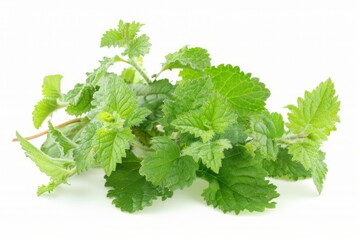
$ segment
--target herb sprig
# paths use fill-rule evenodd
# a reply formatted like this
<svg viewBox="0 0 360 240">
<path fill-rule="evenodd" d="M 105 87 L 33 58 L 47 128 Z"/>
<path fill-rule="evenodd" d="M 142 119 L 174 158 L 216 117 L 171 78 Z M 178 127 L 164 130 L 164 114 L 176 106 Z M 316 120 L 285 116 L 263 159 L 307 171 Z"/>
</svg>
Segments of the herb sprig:
<svg viewBox="0 0 360 240">
<path fill-rule="evenodd" d="M 49 183 L 38 188 L 38 195 L 51 192 L 74 175 L 82 173 L 92 168 L 100 168 L 104 170 L 108 194 L 115 206 L 126 212 L 134 212 L 150 206 L 157 197 L 163 200 L 171 197 L 174 191 L 190 186 L 197 177 L 209 182 L 202 194 L 207 204 L 220 209 L 224 212 L 259 211 L 275 207 L 274 199 L 279 196 L 274 186 L 267 177 L 295 180 L 312 178 L 319 193 L 322 191 L 327 168 L 324 161 L 325 153 L 321 151 L 321 145 L 336 128 L 335 124 L 340 121 L 338 115 L 340 104 L 331 79 L 322 82 L 311 92 L 306 91 L 304 97 L 297 100 L 297 105 L 288 105 L 288 121 L 284 122 L 281 114 L 267 111 L 264 104 L 271 93 L 260 80 L 236 66 L 226 65 L 212 66 L 207 50 L 197 47 L 183 47 L 179 51 L 166 55 L 159 72 L 150 77 L 142 64 L 142 59 L 149 51 L 151 46 L 148 35 L 140 33 L 142 24 L 135 22 L 127 23 L 119 20 L 118 26 L 105 32 L 101 40 L 101 47 L 114 47 L 119 55 L 103 58 L 98 67 L 88 74 L 85 82 L 76 84 L 73 89 L 66 93 L 61 92 L 61 75 L 45 76 L 42 91 L 43 98 L 37 103 L 33 112 L 33 123 L 37 129 L 57 110 L 63 108 L 74 119 L 54 127 L 49 120 L 47 131 L 25 139 L 17 132 L 17 138 L 26 154 L 50 179 Z M 180 69 L 175 85 L 168 79 L 160 78 L 163 71 Z M 35 147 L 29 140 L 47 134 L 47 138 L 40 148 Z M 125 66 L 120 75 L 110 72 L 109 67 L 114 65 Z"/>
</svg>

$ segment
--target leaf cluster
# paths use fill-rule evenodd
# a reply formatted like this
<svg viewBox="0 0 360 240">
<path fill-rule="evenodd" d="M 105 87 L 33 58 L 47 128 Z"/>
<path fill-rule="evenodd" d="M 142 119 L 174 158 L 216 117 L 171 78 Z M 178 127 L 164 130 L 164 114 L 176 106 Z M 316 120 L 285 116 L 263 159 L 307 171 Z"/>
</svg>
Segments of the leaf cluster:
<svg viewBox="0 0 360 240">
<path fill-rule="evenodd" d="M 100 60 L 99 67 L 88 73 L 84 82 L 76 84 L 73 89 L 65 93 L 61 91 L 61 75 L 45 76 L 43 86 L 43 99 L 36 104 L 33 114 L 33 122 L 36 129 L 57 110 L 63 108 L 70 115 L 79 119 L 57 129 L 49 120 L 47 138 L 39 149 L 17 133 L 18 138 L 26 154 L 50 179 L 49 184 L 38 187 L 38 195 L 53 191 L 75 174 L 80 174 L 92 168 L 103 168 L 109 197 L 113 200 L 114 205 L 124 211 L 134 212 L 149 206 L 158 198 L 164 200 L 171 197 L 175 191 L 191 186 L 197 177 L 208 182 L 208 187 L 201 193 L 206 203 L 225 212 L 262 211 L 275 206 L 274 199 L 278 197 L 276 186 L 269 181 L 269 177 L 296 180 L 311 178 L 321 193 L 326 173 L 325 153 L 321 151 L 321 145 L 336 128 L 340 106 L 333 83 L 330 79 L 321 83 L 311 92 L 306 91 L 303 98 L 298 98 L 296 105 L 288 105 L 288 121 L 285 122 L 281 114 L 268 111 L 264 106 L 271 93 L 259 79 L 235 66 L 223 64 L 213 67 L 208 52 L 204 48 L 186 46 L 166 56 L 158 74 L 149 77 L 142 65 L 142 57 L 148 53 L 151 45 L 147 35 L 140 32 L 142 24 L 135 22 L 128 23 L 120 21 L 117 27 L 106 31 L 101 40 L 101 47 L 114 47 L 120 54 Z M 165 79 L 160 77 L 162 72 L 178 68 L 179 74 L 176 79 Z M 123 68 L 120 75 L 108 70 L 112 65 Z"/>
</svg>

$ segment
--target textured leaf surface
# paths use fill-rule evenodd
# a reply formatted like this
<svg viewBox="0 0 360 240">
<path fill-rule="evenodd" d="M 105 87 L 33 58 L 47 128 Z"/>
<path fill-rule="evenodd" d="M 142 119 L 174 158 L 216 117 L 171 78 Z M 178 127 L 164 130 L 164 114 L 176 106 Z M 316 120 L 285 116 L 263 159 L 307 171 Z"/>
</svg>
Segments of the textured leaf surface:
<svg viewBox="0 0 360 240">
<path fill-rule="evenodd" d="M 84 129 L 81 133 L 78 144 L 78 146 L 74 151 L 74 159 L 76 163 L 77 171 L 79 173 L 83 172 L 89 169 L 89 168 L 97 166 L 95 159 L 95 141 L 94 141 L 97 130 L 101 127 L 101 123 L 98 121 L 93 121 L 89 123 L 88 123 Z"/>
<path fill-rule="evenodd" d="M 265 160 L 263 161 L 263 165 L 264 169 L 268 172 L 268 176 L 270 177 L 290 179 L 295 181 L 297 180 L 311 177 L 311 172 L 306 170 L 302 164 L 296 161 L 292 161 L 293 155 L 289 154 L 287 149 L 281 148 L 280 147 L 277 157 L 275 161 L 269 161 Z"/>
<path fill-rule="evenodd" d="M 130 147 L 130 141 L 134 140 L 130 128 L 120 129 L 108 129 L 104 127 L 97 129 L 95 139 L 96 152 L 97 154 L 96 160 L 99 165 L 105 170 L 106 175 L 110 175 L 112 171 L 114 171 L 116 167 L 116 163 L 122 163 L 122 158 L 126 157 L 126 152 Z"/>
<path fill-rule="evenodd" d="M 225 139 L 220 139 L 215 141 L 206 143 L 199 142 L 195 142 L 188 147 L 183 150 L 182 153 L 184 155 L 188 155 L 192 157 L 195 161 L 199 161 L 201 160 L 203 164 L 212 170 L 216 173 L 218 173 L 221 166 L 221 162 L 224 157 L 224 153 L 223 152 L 224 150 L 232 148 L 232 146 L 229 140 Z"/>
<path fill-rule="evenodd" d="M 147 206 L 151 206 L 153 201 L 162 195 L 158 188 L 151 183 L 146 181 L 145 177 L 139 174 L 139 169 L 141 166 L 140 159 L 136 158 L 132 153 L 128 153 L 126 158 L 124 158 L 122 163 L 117 165 L 116 170 L 112 172 L 110 176 L 105 177 L 106 181 L 105 186 L 110 188 L 107 195 L 108 197 L 113 199 L 113 204 L 117 207 L 124 211 L 129 212 L 133 212 L 141 210 Z"/>
<path fill-rule="evenodd" d="M 126 126 L 130 127 L 134 126 L 138 126 L 139 125 L 145 120 L 148 115 L 152 113 L 149 109 L 142 107 L 138 108 L 136 108 L 129 117 L 126 122 Z"/>
<path fill-rule="evenodd" d="M 59 159 L 48 156 L 25 139 L 19 134 L 17 132 L 17 137 L 20 141 L 22 147 L 25 152 L 26 156 L 30 158 L 39 168 L 41 171 L 53 179 L 57 180 L 62 181 L 66 179 L 70 173 L 70 171 L 69 170 L 65 168 L 66 164 L 72 163 L 67 159 Z"/>
<path fill-rule="evenodd" d="M 58 103 L 58 99 L 61 98 L 60 82 L 63 76 L 59 75 L 49 75 L 51 76 L 46 76 L 43 81 L 42 89 L 43 99 L 38 102 L 35 106 L 33 113 L 33 121 L 35 128 L 39 128 L 46 118 L 50 115 L 55 111 L 61 107 Z"/>
<path fill-rule="evenodd" d="M 178 84 L 171 100 L 166 100 L 164 104 L 164 115 L 163 124 L 167 125 L 177 118 L 177 116 L 181 114 L 186 113 L 192 110 L 196 110 L 202 107 L 204 103 L 208 100 L 208 98 L 212 91 L 213 83 L 208 79 L 203 79 L 201 80 L 192 80 L 181 82 Z"/>
<path fill-rule="evenodd" d="M 234 67 L 230 65 L 220 65 L 217 67 L 208 68 L 207 72 L 211 78 L 214 84 L 214 88 L 229 101 L 240 116 L 250 115 L 254 113 L 260 113 L 264 108 L 266 99 L 270 96 L 270 93 L 263 83 L 259 82 L 258 78 L 252 78 L 250 74 L 246 74 L 241 71 L 239 67 Z"/>
<path fill-rule="evenodd" d="M 284 123 L 283 119 L 281 115 L 277 113 L 270 113 L 266 112 L 262 114 L 252 117 L 250 123 L 250 127 L 252 134 L 250 135 L 252 139 L 251 143 L 255 149 L 259 150 L 262 155 L 266 158 L 270 160 L 276 160 L 279 149 L 274 139 L 281 137 L 285 132 L 284 127 Z"/>
<path fill-rule="evenodd" d="M 187 186 L 191 185 L 194 180 L 196 176 L 197 164 L 191 157 L 187 156 L 180 157 L 180 149 L 178 145 L 173 141 L 167 137 L 155 137 L 151 140 L 153 152 L 149 152 L 145 158 L 142 162 L 142 166 L 140 169 L 140 174 L 145 176 L 147 180 L 158 186 L 163 188 L 167 188 L 171 190 L 182 189 Z"/>
<path fill-rule="evenodd" d="M 308 141 L 295 143 L 289 147 L 289 153 L 293 155 L 293 160 L 297 161 L 303 165 L 306 170 L 311 171 L 313 179 L 319 193 L 321 193 L 323 187 L 323 183 L 327 172 L 327 167 L 324 161 L 325 155 L 319 149 L 319 144 L 313 141 L 307 140 Z"/>
<path fill-rule="evenodd" d="M 106 112 L 111 113 L 116 112 L 121 118 L 126 120 L 133 112 L 137 105 L 137 99 L 135 94 L 125 82 L 120 78 L 116 76 L 112 76 L 105 82 L 101 85 L 99 90 L 94 95 L 94 100 L 92 103 L 96 108 L 94 111 L 98 113 L 102 112 Z"/>
<path fill-rule="evenodd" d="M 192 134 L 196 137 L 201 137 L 204 142 L 208 141 L 217 133 L 224 133 L 225 129 L 230 125 L 236 122 L 237 116 L 232 110 L 231 106 L 227 102 L 225 98 L 220 95 L 215 93 L 216 94 L 211 95 L 209 99 L 203 106 L 199 111 L 191 111 L 178 116 L 172 123 L 176 128 L 182 132 L 188 132 Z"/>
<path fill-rule="evenodd" d="M 99 67 L 93 70 L 93 72 L 91 72 L 87 73 L 87 81 L 86 79 L 87 84 L 94 86 L 98 85 L 107 80 L 108 77 L 113 75 L 113 74 L 108 72 L 108 69 L 117 62 L 121 60 L 120 59 L 119 56 L 116 56 L 112 57 L 104 57 L 100 62 L 100 63 Z"/>
<path fill-rule="evenodd" d="M 67 154 L 69 150 L 73 149 L 78 146 L 71 140 L 62 133 L 61 130 L 54 128 L 52 124 L 49 121 L 48 127 L 49 125 L 49 133 L 57 143 L 63 148 L 64 154 Z"/>
<path fill-rule="evenodd" d="M 197 47 L 193 48 L 189 48 L 186 46 L 177 51 L 177 52 L 166 55 L 166 61 L 163 65 L 163 70 L 179 68 L 189 68 L 195 70 L 199 70 L 199 71 L 203 70 L 211 65 L 210 61 L 211 61 L 210 57 L 206 49 L 201 48 Z"/>
<path fill-rule="evenodd" d="M 298 106 L 290 105 L 288 107 L 290 111 L 288 115 L 289 122 L 287 125 L 290 131 L 296 134 L 310 131 L 310 138 L 315 139 L 319 138 L 325 140 L 332 130 L 336 130 L 335 123 L 340 121 L 338 114 L 340 107 L 340 103 L 336 94 L 333 82 L 329 79 L 326 81 L 321 83 L 316 89 L 311 92 L 305 91 L 305 98 L 298 98 Z"/>
<path fill-rule="evenodd" d="M 265 178 L 267 174 L 259 162 L 253 159 L 250 154 L 246 153 L 245 148 L 235 148 L 226 152 L 218 175 L 209 170 L 202 171 L 200 174 L 209 182 L 209 187 L 204 190 L 203 195 L 208 205 L 212 205 L 217 208 L 221 209 L 224 213 L 233 211 L 237 214 L 241 211 L 246 210 L 251 211 L 263 211 L 267 208 L 275 208 L 275 203 L 271 200 L 279 196 L 274 185 L 270 184 Z"/>
<path fill-rule="evenodd" d="M 67 113 L 71 115 L 78 116 L 79 116 L 91 110 L 92 106 L 91 103 L 93 99 L 93 95 L 96 90 L 93 86 L 85 84 L 76 84 L 74 88 L 75 89 L 70 90 L 65 96 L 65 102 L 66 100 L 69 104 L 66 109 Z"/>
<path fill-rule="evenodd" d="M 166 78 L 162 80 L 158 80 L 153 82 L 148 85 L 142 84 L 133 84 L 132 87 L 136 93 L 138 97 L 139 105 L 147 108 L 153 111 L 154 115 L 160 117 L 164 101 L 165 100 L 170 98 L 175 88 Z"/>
<path fill-rule="evenodd" d="M 140 30 L 143 25 L 137 22 L 126 23 L 120 20 L 117 29 L 111 29 L 106 32 L 102 37 L 101 42 L 101 47 L 120 47 L 124 48 L 123 55 L 127 55 L 131 58 L 139 57 L 144 55 L 149 52 L 151 45 L 149 41 L 149 37 L 143 34 L 144 35 L 137 36 Z"/>
</svg>

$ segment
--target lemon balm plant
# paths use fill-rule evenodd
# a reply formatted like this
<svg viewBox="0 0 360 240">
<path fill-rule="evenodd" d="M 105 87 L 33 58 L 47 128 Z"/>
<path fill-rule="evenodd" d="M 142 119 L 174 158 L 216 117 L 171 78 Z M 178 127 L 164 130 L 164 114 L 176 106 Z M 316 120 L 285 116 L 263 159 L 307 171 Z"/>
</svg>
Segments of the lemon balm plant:
<svg viewBox="0 0 360 240">
<path fill-rule="evenodd" d="M 76 84 L 67 94 L 60 90 L 61 75 L 45 76 L 42 88 L 43 99 L 37 103 L 33 112 L 33 124 L 38 129 L 57 109 L 64 108 L 73 119 L 57 126 L 48 121 L 48 131 L 25 139 L 17 132 L 17 138 L 26 154 L 50 179 L 49 183 L 38 188 L 38 195 L 53 191 L 75 174 L 81 174 L 91 168 L 103 168 L 109 197 L 113 199 L 114 205 L 124 211 L 131 212 L 141 210 L 158 198 L 166 199 L 172 196 L 173 192 L 190 186 L 197 177 L 209 182 L 202 194 L 206 203 L 220 209 L 224 212 L 261 211 L 275 206 L 274 199 L 279 196 L 274 185 L 269 182 L 268 177 L 296 180 L 312 178 L 320 194 L 327 171 L 325 153 L 320 150 L 322 144 L 336 127 L 340 105 L 331 79 L 321 83 L 311 92 L 306 91 L 304 97 L 297 100 L 297 105 L 288 105 L 288 123 L 279 113 L 267 111 L 264 104 L 271 93 L 260 80 L 236 66 L 228 65 L 212 66 L 210 56 L 206 50 L 198 47 L 183 47 L 178 51 L 167 55 L 159 73 L 149 76 L 142 65 L 142 57 L 148 53 L 151 45 L 148 36 L 140 33 L 142 24 L 135 22 L 127 23 L 120 21 L 117 27 L 106 32 L 101 38 L 101 47 L 114 47 L 118 55 L 103 58 L 98 68 L 87 74 L 85 82 Z M 178 78 L 176 82 L 161 78 L 161 73 L 172 69 L 180 69 Z M 48 136 L 39 149 L 28 141 L 43 134 Z M 110 72 L 109 67 L 115 65 L 123 68 L 121 75 Z"/>
</svg>

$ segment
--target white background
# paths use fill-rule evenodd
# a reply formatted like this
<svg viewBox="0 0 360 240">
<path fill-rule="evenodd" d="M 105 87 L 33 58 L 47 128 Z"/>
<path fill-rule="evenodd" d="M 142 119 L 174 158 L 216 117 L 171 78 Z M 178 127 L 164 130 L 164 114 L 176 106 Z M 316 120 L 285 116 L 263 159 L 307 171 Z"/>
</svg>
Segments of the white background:
<svg viewBox="0 0 360 240">
<path fill-rule="evenodd" d="M 111 239 L 257 239 L 360 239 L 359 134 L 360 26 L 360 1 L 282 1 L 278 0 L 262 1 L 187 1 L 129 1 L 78 1 L 0 0 L 0 154 L 0 239 Z M 186 44 L 207 48 L 213 59 L 213 64 L 228 63 L 236 65 L 260 78 L 272 92 L 267 104 L 270 110 L 287 113 L 283 106 L 296 102 L 296 98 L 331 76 L 341 99 L 341 123 L 324 146 L 329 170 L 323 192 L 319 197 L 311 180 L 298 183 L 274 181 L 281 195 L 277 200 L 277 208 L 261 213 L 226 214 L 205 205 L 200 195 L 206 184 L 198 180 L 191 188 L 175 193 L 173 198 L 165 202 L 155 202 L 154 206 L 135 214 L 123 213 L 114 207 L 107 198 L 101 171 L 93 171 L 70 180 L 71 186 L 63 186 L 51 195 L 36 197 L 36 186 L 46 183 L 47 179 L 23 153 L 18 144 L 9 142 L 17 129 L 24 135 L 35 133 L 31 120 L 33 105 L 40 99 L 42 78 L 46 75 L 60 73 L 64 75 L 63 84 L 64 91 L 70 89 L 74 84 L 85 80 L 85 73 L 95 68 L 102 57 L 115 55 L 117 50 L 99 49 L 100 38 L 104 31 L 115 26 L 120 18 L 126 21 L 139 21 L 147 25 L 142 30 L 149 35 L 153 44 L 151 52 L 144 60 L 150 74 L 157 72 L 165 54 L 175 51 Z M 54 119 L 55 124 L 68 117 L 61 116 Z"/>
</svg>

